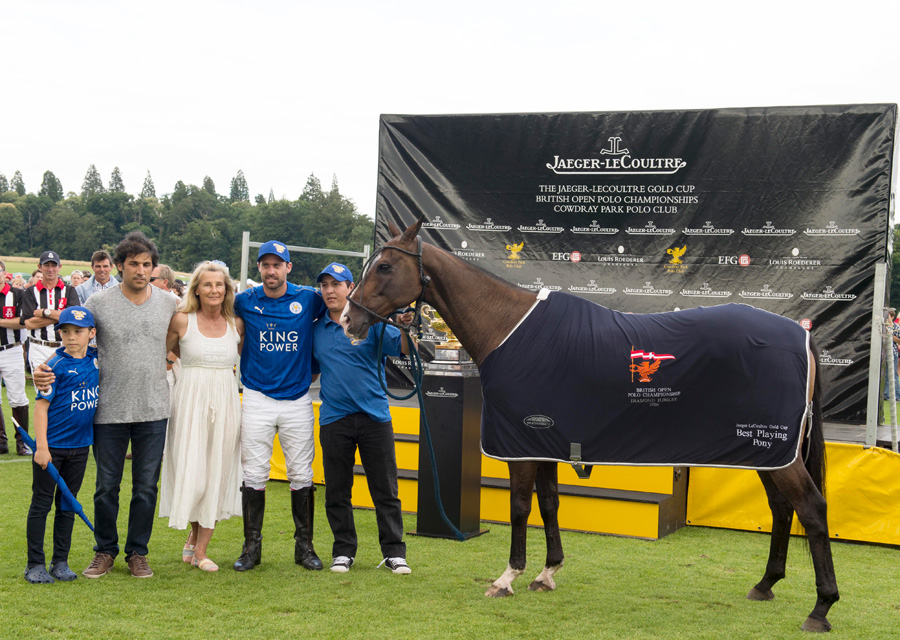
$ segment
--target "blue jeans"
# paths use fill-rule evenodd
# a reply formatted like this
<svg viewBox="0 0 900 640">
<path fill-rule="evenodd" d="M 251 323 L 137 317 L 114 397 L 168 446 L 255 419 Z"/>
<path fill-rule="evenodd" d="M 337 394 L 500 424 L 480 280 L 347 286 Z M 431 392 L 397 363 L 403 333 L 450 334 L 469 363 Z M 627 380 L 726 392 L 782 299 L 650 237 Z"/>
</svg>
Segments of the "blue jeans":
<svg viewBox="0 0 900 640">
<path fill-rule="evenodd" d="M 374 421 L 365 414 L 356 413 L 320 427 L 319 437 L 322 448 L 325 479 L 325 499 L 326 515 L 334 536 L 332 557 L 343 556 L 355 557 L 357 549 L 357 538 L 353 516 L 352 495 L 355 455 L 358 449 L 370 493 L 375 507 L 380 546 L 384 557 L 406 557 L 406 546 L 402 540 L 403 530 L 401 503 L 398 497 L 398 486 L 394 436 L 391 422 L 382 423 Z"/>
<path fill-rule="evenodd" d="M 97 469 L 96 488 L 94 498 L 95 550 L 116 557 L 119 552 L 117 525 L 119 506 L 119 493 L 129 441 L 132 449 L 132 496 L 130 505 L 125 552 L 126 558 L 136 555 L 147 555 L 155 513 L 161 464 L 165 442 L 167 419 L 150 422 L 95 424 L 93 451 Z"/>
</svg>

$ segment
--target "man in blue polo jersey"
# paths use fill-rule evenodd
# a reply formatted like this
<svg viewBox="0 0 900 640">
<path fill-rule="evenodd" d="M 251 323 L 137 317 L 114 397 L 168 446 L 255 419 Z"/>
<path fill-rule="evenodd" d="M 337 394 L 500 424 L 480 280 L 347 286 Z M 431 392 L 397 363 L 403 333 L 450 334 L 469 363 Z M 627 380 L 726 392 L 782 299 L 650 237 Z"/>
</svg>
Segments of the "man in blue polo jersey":
<svg viewBox="0 0 900 640">
<path fill-rule="evenodd" d="M 274 437 L 277 432 L 285 458 L 295 530 L 295 562 L 310 570 L 322 570 L 322 564 L 312 545 L 313 521 L 313 499 L 314 415 L 308 390 L 311 382 L 312 323 L 326 311 L 320 293 L 313 288 L 289 283 L 286 278 L 292 267 L 288 250 L 282 242 L 270 241 L 260 246 L 257 265 L 264 283 L 236 295 L 235 312 L 245 323 L 245 334 L 241 358 L 241 374 L 243 386 L 241 445 L 243 473 L 242 504 L 245 539 L 241 555 L 233 567 L 239 571 L 252 569 L 261 562 L 261 532 L 265 507 L 265 489 L 269 476 Z"/>
<path fill-rule="evenodd" d="M 381 327 L 371 330 L 364 341 L 352 341 L 344 332 L 339 320 L 353 286 L 352 272 L 344 265 L 332 262 L 317 277 L 328 313 L 314 327 L 313 367 L 321 372 L 320 442 L 322 447 L 325 482 L 326 514 L 334 536 L 332 571 L 343 573 L 348 571 L 354 562 L 357 549 L 357 540 L 351 498 L 354 476 L 355 455 L 358 448 L 370 494 L 374 504 L 384 565 L 397 574 L 412 573 L 406 562 L 406 546 L 402 539 L 403 531 L 401 503 L 398 497 L 397 469 L 393 429 L 387 398 L 378 378 L 384 364 L 377 358 Z M 383 355 L 396 356 L 409 351 L 397 328 L 389 326 L 385 329 Z"/>
</svg>

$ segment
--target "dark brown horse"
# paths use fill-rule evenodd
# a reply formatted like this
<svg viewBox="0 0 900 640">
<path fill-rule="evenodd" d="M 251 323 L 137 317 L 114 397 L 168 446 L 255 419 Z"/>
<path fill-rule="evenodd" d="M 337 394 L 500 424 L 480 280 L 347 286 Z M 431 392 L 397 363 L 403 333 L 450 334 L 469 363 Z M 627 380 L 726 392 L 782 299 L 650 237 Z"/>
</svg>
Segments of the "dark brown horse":
<svg viewBox="0 0 900 640">
<path fill-rule="evenodd" d="M 510 334 L 535 302 L 535 293 L 514 286 L 418 239 L 422 218 L 403 232 L 390 224 L 392 239 L 378 252 L 352 294 L 340 322 L 351 337 L 361 338 L 383 317 L 419 298 L 436 308 L 478 366 Z M 839 599 L 831 553 L 823 493 L 824 467 L 824 444 L 818 380 L 809 399 L 813 404 L 813 423 L 804 446 L 808 453 L 806 464 L 799 458 L 784 469 L 759 472 L 773 516 L 770 554 L 763 579 L 751 589 L 747 597 L 752 600 L 772 600 L 772 586 L 785 576 L 786 557 L 794 511 L 807 534 L 816 575 L 817 603 L 801 628 L 808 631 L 827 631 L 831 628 L 826 616 L 831 606 Z M 512 581 L 525 570 L 527 521 L 531 510 L 531 495 L 536 487 L 547 543 L 546 565 L 529 587 L 537 592 L 555 589 L 554 575 L 564 563 L 557 516 L 559 504 L 556 462 L 509 462 L 512 542 L 508 567 L 484 595 L 498 598 L 512 594 Z M 810 370 L 815 378 L 815 347 L 808 354 Z"/>
</svg>

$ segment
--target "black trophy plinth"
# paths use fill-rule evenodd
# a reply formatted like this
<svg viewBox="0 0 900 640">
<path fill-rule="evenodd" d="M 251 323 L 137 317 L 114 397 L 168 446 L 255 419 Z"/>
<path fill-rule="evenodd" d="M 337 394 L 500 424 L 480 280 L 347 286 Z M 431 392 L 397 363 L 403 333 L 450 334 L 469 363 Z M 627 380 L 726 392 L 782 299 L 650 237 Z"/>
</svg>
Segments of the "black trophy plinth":
<svg viewBox="0 0 900 640">
<path fill-rule="evenodd" d="M 436 359 L 426 365 L 423 382 L 424 414 L 427 418 L 437 466 L 441 501 L 447 517 L 467 539 L 488 532 L 480 528 L 481 470 L 480 427 L 482 397 L 478 369 L 463 349 L 436 349 Z M 418 474 L 418 501 L 417 530 L 410 534 L 451 539 L 456 537 L 441 517 L 434 490 L 435 483 L 430 452 L 426 443 L 424 419 L 420 419 Z"/>
</svg>

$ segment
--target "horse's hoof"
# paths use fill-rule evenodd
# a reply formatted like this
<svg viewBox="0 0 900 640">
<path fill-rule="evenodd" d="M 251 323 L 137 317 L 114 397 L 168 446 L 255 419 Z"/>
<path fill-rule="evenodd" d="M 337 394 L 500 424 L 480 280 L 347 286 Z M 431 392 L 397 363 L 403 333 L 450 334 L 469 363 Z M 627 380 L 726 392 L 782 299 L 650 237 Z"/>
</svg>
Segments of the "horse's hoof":
<svg viewBox="0 0 900 640">
<path fill-rule="evenodd" d="M 514 593 L 511 587 L 499 587 L 493 584 L 485 593 L 485 597 L 501 598 L 510 596 Z"/>
<path fill-rule="evenodd" d="M 535 580 L 528 587 L 530 591 L 541 591 L 543 592 L 552 591 L 555 589 L 555 585 L 549 584 L 539 581 Z"/>
<path fill-rule="evenodd" d="M 774 594 L 772 590 L 768 589 L 764 591 L 761 591 L 754 587 L 749 592 L 746 597 L 748 600 L 759 601 L 769 601 L 774 599 Z"/>
<path fill-rule="evenodd" d="M 803 631 L 820 633 L 825 632 L 829 632 L 832 628 L 830 624 L 827 620 L 818 620 L 808 617 L 801 628 Z"/>
</svg>

